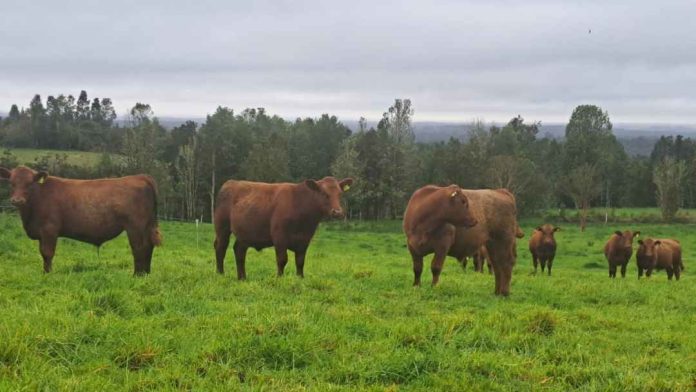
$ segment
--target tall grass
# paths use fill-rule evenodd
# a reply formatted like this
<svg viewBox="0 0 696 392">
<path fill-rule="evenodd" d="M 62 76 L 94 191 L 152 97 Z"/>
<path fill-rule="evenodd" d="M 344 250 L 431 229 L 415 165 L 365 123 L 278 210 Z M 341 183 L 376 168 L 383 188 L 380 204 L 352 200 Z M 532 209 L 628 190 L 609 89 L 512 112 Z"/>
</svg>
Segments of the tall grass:
<svg viewBox="0 0 696 392">
<path fill-rule="evenodd" d="M 462 270 L 454 259 L 447 260 L 439 287 L 412 288 L 411 265 L 398 222 L 324 223 L 310 247 L 303 280 L 295 277 L 292 259 L 283 278 L 276 278 L 273 249 L 249 253 L 246 282 L 235 281 L 233 256 L 228 254 L 228 276 L 215 274 L 211 225 L 200 226 L 200 248 L 195 247 L 195 225 L 163 222 L 165 246 L 156 250 L 150 277 L 132 278 L 132 260 L 124 235 L 103 246 L 98 257 L 94 246 L 60 239 L 53 274 L 43 275 L 37 244 L 26 238 L 15 215 L 0 215 L 0 390 L 365 390 L 688 390 L 696 385 L 696 286 L 691 275 L 695 225 L 654 225 L 592 226 L 584 233 L 569 225 L 556 235 L 559 247 L 552 277 L 533 275 L 526 240 L 538 221 L 522 221 L 527 237 L 518 244 L 520 256 L 514 272 L 511 298 L 503 299 L 493 296 L 493 276 Z M 626 279 L 610 280 L 601 249 L 609 233 L 625 227 L 642 231 L 644 235 L 679 238 L 684 243 L 686 271 L 681 281 L 668 282 L 663 272 L 639 281 L 633 260 Z"/>
</svg>

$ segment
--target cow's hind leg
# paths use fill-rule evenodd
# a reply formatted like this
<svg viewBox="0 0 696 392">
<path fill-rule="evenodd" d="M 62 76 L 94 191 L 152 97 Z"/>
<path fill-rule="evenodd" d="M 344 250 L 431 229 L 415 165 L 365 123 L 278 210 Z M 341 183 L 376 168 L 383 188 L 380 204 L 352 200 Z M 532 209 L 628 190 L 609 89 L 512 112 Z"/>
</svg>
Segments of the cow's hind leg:
<svg viewBox="0 0 696 392">
<path fill-rule="evenodd" d="M 153 250 L 154 247 L 150 240 L 148 231 L 132 229 L 126 229 L 133 257 L 134 257 L 134 275 L 140 276 L 150 273 L 150 267 Z"/>
<path fill-rule="evenodd" d="M 432 281 L 432 286 L 436 286 L 439 281 L 439 278 L 442 270 L 447 253 L 446 250 L 440 249 L 441 250 L 436 250 L 433 258 L 431 263 Z"/>
<path fill-rule="evenodd" d="M 236 240 L 233 246 L 233 250 L 234 250 L 237 273 L 238 280 L 246 280 L 245 266 L 245 262 L 246 254 L 248 247 L 240 243 L 239 240 Z"/>
<path fill-rule="evenodd" d="M 55 252 L 56 245 L 57 241 L 57 236 L 53 234 L 42 234 L 42 235 L 39 241 L 40 252 L 42 256 L 43 260 L 43 264 L 44 272 L 47 273 L 51 272 L 52 268 L 52 262 Z"/>
<path fill-rule="evenodd" d="M 415 254 L 414 252 L 411 252 L 413 264 L 414 280 L 413 286 L 420 286 L 421 282 L 421 277 L 423 269 L 423 256 Z"/>
<path fill-rule="evenodd" d="M 217 273 L 224 274 L 224 261 L 229 244 L 229 241 L 231 233 L 229 229 L 229 225 L 221 223 L 216 221 L 215 228 L 216 233 L 216 237 L 214 242 L 214 246 L 216 254 Z"/>
<path fill-rule="evenodd" d="M 513 265 L 515 264 L 515 253 L 513 250 L 515 245 L 514 241 L 503 239 L 499 239 L 488 242 L 487 246 L 495 277 L 495 295 L 508 296 L 510 291 L 511 278 Z"/>
<path fill-rule="evenodd" d="M 277 276 L 281 277 L 284 273 L 285 266 L 287 265 L 288 259 L 287 251 L 287 247 L 283 245 L 276 245 L 275 248 L 277 267 Z"/>
<path fill-rule="evenodd" d="M 609 268 L 609 276 L 610 278 L 614 278 L 616 277 L 617 265 L 612 263 L 610 263 Z"/>
<path fill-rule="evenodd" d="M 304 266 L 307 249 L 306 247 L 302 248 L 298 248 L 295 252 L 296 275 L 302 278 L 304 278 Z"/>
</svg>

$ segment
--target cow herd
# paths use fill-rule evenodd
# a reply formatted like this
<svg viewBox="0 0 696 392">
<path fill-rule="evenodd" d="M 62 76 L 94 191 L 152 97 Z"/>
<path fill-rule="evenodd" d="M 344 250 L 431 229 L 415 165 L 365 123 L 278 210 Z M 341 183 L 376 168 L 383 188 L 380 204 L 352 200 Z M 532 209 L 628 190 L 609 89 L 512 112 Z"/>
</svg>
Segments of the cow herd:
<svg viewBox="0 0 696 392">
<path fill-rule="evenodd" d="M 0 167 L 0 181 L 9 181 L 11 188 L 11 203 L 18 209 L 27 237 L 38 241 L 45 272 L 50 272 L 58 237 L 65 237 L 99 246 L 126 231 L 134 260 L 134 274 L 149 274 L 153 249 L 162 242 L 157 219 L 157 184 L 149 175 L 138 175 L 112 179 L 80 180 L 60 178 L 22 166 L 11 170 Z M 454 185 L 443 187 L 428 185 L 415 191 L 409 201 L 404 214 L 403 227 L 413 264 L 414 286 L 420 285 L 424 258 L 432 253 L 431 269 L 433 286 L 438 283 L 446 256 L 453 256 L 466 268 L 467 257 L 472 257 L 476 271 L 482 271 L 484 262 L 495 277 L 495 295 L 509 295 L 512 270 L 517 258 L 516 240 L 525 236 L 518 226 L 515 197 L 506 189 L 466 190 Z M 219 191 L 213 217 L 215 236 L 214 244 L 218 273 L 224 273 L 224 262 L 231 235 L 236 239 L 233 245 L 238 280 L 246 279 L 245 262 L 247 249 L 275 248 L 278 276 L 283 275 L 290 251 L 294 252 L 297 275 L 304 276 L 305 254 L 320 222 L 326 218 L 341 218 L 344 214 L 341 204 L 341 195 L 350 189 L 354 179 L 338 180 L 332 176 L 317 181 L 309 179 L 299 183 L 266 183 L 228 180 Z M 673 239 L 648 239 L 638 241 L 639 247 L 636 254 L 639 276 L 650 276 L 655 269 L 665 269 L 670 280 L 674 276 L 678 280 L 684 268 L 679 242 Z M 556 252 L 556 242 L 554 235 L 560 228 L 547 224 L 536 228 L 528 242 L 535 273 L 539 264 L 550 276 Z M 614 278 L 620 265 L 623 278 L 633 251 L 633 240 L 640 232 L 616 231 L 603 249 L 609 265 L 609 276 Z"/>
</svg>

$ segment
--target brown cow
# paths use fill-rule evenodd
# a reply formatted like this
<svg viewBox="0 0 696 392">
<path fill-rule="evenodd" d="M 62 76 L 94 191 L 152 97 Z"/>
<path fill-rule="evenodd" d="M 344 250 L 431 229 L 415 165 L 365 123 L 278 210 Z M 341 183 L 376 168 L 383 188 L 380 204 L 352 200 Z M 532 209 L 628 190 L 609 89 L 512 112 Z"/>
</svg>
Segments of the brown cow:
<svg viewBox="0 0 696 392">
<path fill-rule="evenodd" d="M 224 273 L 224 260 L 231 232 L 237 237 L 233 246 L 236 263 L 238 280 L 246 279 L 245 262 L 247 249 L 251 247 L 260 250 L 271 246 L 275 247 L 278 277 L 283 275 L 288 259 L 287 250 L 295 252 L 296 274 L 302 278 L 306 251 L 313 236 L 321 220 L 325 217 L 339 218 L 344 216 L 340 201 L 341 194 L 351 186 L 354 179 L 348 178 L 338 181 L 333 177 L 326 177 L 319 181 L 309 180 L 296 184 L 292 183 L 280 183 L 274 184 L 255 182 L 229 180 L 222 187 L 217 197 L 217 203 L 214 214 L 214 222 L 216 234 L 215 245 L 218 273 Z"/>
<path fill-rule="evenodd" d="M 548 275 L 550 276 L 557 245 L 554 236 L 555 233 L 561 229 L 549 224 L 545 224 L 536 228 L 529 241 L 529 249 L 532 256 L 534 268 L 534 273 L 537 273 L 537 267 L 540 262 L 541 266 L 542 274 L 546 266 L 548 263 Z"/>
<path fill-rule="evenodd" d="M 492 273 L 492 267 L 490 257 L 486 248 L 483 244 L 480 249 L 473 256 L 474 266 L 476 271 L 483 273 L 483 267 L 484 263 L 486 264 L 489 274 Z M 524 238 L 524 232 L 517 225 L 515 237 L 518 238 Z M 517 257 L 516 246 L 513 246 L 513 254 L 515 258 Z"/>
<path fill-rule="evenodd" d="M 404 229 L 413 261 L 414 275 L 414 285 L 420 285 L 424 256 L 435 253 L 431 267 L 433 275 L 433 285 L 438 283 L 445 257 L 448 255 L 460 260 L 475 253 L 484 245 L 489 252 L 495 276 L 495 295 L 508 295 L 512 270 L 515 260 L 515 245 L 517 229 L 515 197 L 506 189 L 490 190 L 464 190 L 455 185 L 440 187 L 429 185 L 414 192 L 408 204 L 404 217 Z"/>
<path fill-rule="evenodd" d="M 638 240 L 639 246 L 636 254 L 636 258 L 638 269 L 638 279 L 642 277 L 644 270 L 647 277 L 651 276 L 653 269 L 665 269 L 669 279 L 671 281 L 673 274 L 678 281 L 684 268 L 683 264 L 681 247 L 679 241 L 670 239 L 655 239 L 647 238 L 644 240 Z"/>
<path fill-rule="evenodd" d="M 483 244 L 478 251 L 472 256 L 473 260 L 475 271 L 483 273 L 483 268 L 484 262 L 487 266 L 489 273 L 492 273 L 492 268 L 490 262 L 490 257 L 486 248 Z"/>
<path fill-rule="evenodd" d="M 628 230 L 623 232 L 617 231 L 610 237 L 605 246 L 604 253 L 609 265 L 609 278 L 616 278 L 616 271 L 618 266 L 621 266 L 621 273 L 622 277 L 625 277 L 626 269 L 628 263 L 632 255 L 632 246 L 634 237 L 640 236 L 640 231 L 633 232 Z"/>
<path fill-rule="evenodd" d="M 157 189 L 155 181 L 150 176 L 140 175 L 109 179 L 87 180 L 76 180 L 50 176 L 45 171 L 37 172 L 26 167 L 20 166 L 11 171 L 0 167 L 0 179 L 9 180 L 11 187 L 11 203 L 18 208 L 26 234 L 33 240 L 39 240 L 41 254 L 44 261 L 44 271 L 50 273 L 58 237 L 66 237 L 98 246 L 116 237 L 125 230 L 128 236 L 134 258 L 134 271 L 136 275 L 150 273 L 151 260 L 154 247 L 160 245 L 161 241 L 157 218 Z"/>
</svg>

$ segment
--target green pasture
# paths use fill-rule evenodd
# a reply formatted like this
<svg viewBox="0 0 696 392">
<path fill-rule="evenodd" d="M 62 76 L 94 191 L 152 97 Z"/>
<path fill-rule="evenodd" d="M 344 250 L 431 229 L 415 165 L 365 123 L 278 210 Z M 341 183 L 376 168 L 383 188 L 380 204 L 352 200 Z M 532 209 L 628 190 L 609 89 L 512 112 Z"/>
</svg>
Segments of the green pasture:
<svg viewBox="0 0 696 392">
<path fill-rule="evenodd" d="M 4 150 L 9 150 L 13 155 L 17 157 L 19 164 L 24 165 L 34 163 L 36 159 L 46 156 L 50 156 L 50 160 L 54 160 L 56 155 L 63 156 L 63 155 L 67 156 L 66 163 L 72 165 L 83 167 L 95 167 L 98 163 L 102 154 L 96 152 L 74 151 L 46 150 L 38 149 L 11 148 L 0 150 L 0 155 Z"/>
<path fill-rule="evenodd" d="M 104 245 L 98 254 L 94 246 L 60 239 L 52 274 L 43 274 L 37 243 L 27 239 L 15 214 L 0 214 L 0 390 L 54 390 L 77 391 L 114 390 L 235 390 L 296 391 L 359 390 L 392 391 L 425 390 L 535 391 L 600 390 L 668 391 L 696 389 L 696 251 L 696 225 L 623 224 L 619 226 L 592 224 L 584 234 L 571 224 L 563 224 L 552 277 L 533 273 L 526 242 L 537 219 L 520 222 L 527 236 L 518 243 L 518 258 L 509 299 L 493 296 L 493 276 L 462 270 L 455 260 L 447 259 L 439 287 L 412 288 L 411 264 L 399 222 L 323 223 L 310 248 L 303 279 L 296 278 L 292 258 L 284 277 L 276 278 L 273 249 L 250 253 L 247 262 L 248 282 L 236 282 L 233 256 L 228 255 L 226 276 L 215 274 L 211 225 L 196 226 L 188 223 L 163 223 L 164 246 L 155 251 L 151 276 L 135 279 L 125 235 Z M 686 269 L 681 281 L 668 281 L 664 272 L 639 281 L 633 259 L 625 279 L 610 280 L 601 249 L 610 232 L 623 228 L 643 231 L 643 236 L 675 237 L 683 241 Z M 430 281 L 428 268 L 423 281 Z"/>
</svg>

